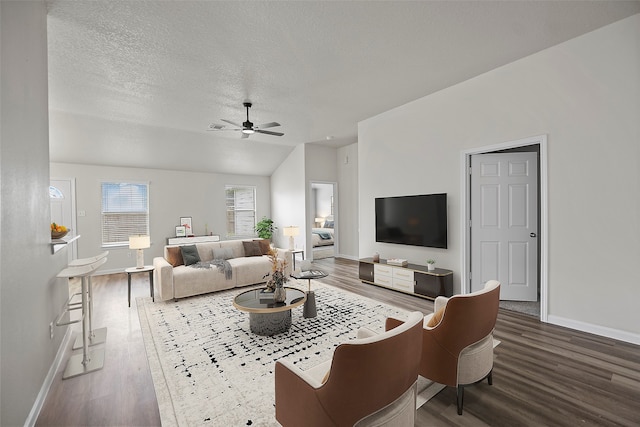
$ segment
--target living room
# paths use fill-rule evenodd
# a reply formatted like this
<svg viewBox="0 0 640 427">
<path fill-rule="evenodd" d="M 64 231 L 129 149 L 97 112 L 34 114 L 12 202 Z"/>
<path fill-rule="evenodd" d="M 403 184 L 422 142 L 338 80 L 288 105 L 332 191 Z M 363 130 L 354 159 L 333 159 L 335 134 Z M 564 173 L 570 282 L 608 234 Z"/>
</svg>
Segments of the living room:
<svg viewBox="0 0 640 427">
<path fill-rule="evenodd" d="M 73 129 L 72 117 L 47 110 L 47 97 L 46 18 L 46 10 L 17 11 L 2 6 L 3 51 L 2 234 L 2 425 L 24 424 L 62 341 L 62 333 L 51 340 L 47 326 L 68 296 L 54 276 L 67 264 L 65 251 L 52 255 L 48 241 L 49 203 L 46 193 L 50 177 L 75 177 L 78 209 L 88 214 L 78 218 L 79 258 L 100 252 L 100 238 L 94 226 L 99 205 L 98 183 L 103 179 L 150 181 L 152 247 L 145 252 L 146 261 L 161 255 L 164 239 L 172 235 L 179 216 L 193 216 L 196 234 L 224 231 L 224 214 L 217 206 L 223 185 L 238 184 L 257 186 L 257 217 L 270 216 L 280 226 L 296 224 L 303 229 L 295 244 L 309 248 L 310 224 L 305 227 L 310 181 L 338 182 L 336 219 L 340 230 L 337 256 L 353 261 L 380 251 L 381 256 L 404 258 L 420 264 L 428 257 L 437 258 L 438 265 L 454 270 L 455 293 L 461 292 L 462 236 L 461 153 L 540 135 L 547 135 L 547 262 L 542 268 L 548 282 L 546 322 L 639 345 L 640 323 L 635 305 L 640 291 L 634 282 L 634 261 L 639 258 L 638 144 L 640 107 L 638 87 L 640 15 L 636 14 L 423 97 L 358 121 L 357 141 L 340 147 L 304 144 L 291 148 L 274 146 L 273 151 L 290 151 L 272 174 L 211 173 L 156 167 L 109 166 L 55 160 L 55 153 L 49 154 L 49 138 L 85 139 L 89 131 L 75 135 L 61 129 Z M 445 250 L 419 249 L 376 244 L 373 235 L 374 197 L 443 192 L 449 195 L 449 247 Z M 119 271 L 134 264 L 126 249 L 111 251 L 106 271 Z M 9 68 L 4 60 L 23 57 L 16 51 L 29 52 L 29 73 L 19 66 Z M 36 30 L 28 39 L 14 26 L 4 26 L 12 18 Z M 105 145 L 105 150 L 126 158 L 127 148 Z M 29 88 L 28 101 L 6 88 Z M 16 48 L 6 40 L 17 33 L 25 41 Z M 209 152 L 184 154 L 197 163 Z M 180 152 L 179 142 L 173 148 L 162 138 L 160 147 Z M 163 130 L 150 128 L 151 140 Z M 24 105 L 9 113 L 5 105 Z"/>
</svg>

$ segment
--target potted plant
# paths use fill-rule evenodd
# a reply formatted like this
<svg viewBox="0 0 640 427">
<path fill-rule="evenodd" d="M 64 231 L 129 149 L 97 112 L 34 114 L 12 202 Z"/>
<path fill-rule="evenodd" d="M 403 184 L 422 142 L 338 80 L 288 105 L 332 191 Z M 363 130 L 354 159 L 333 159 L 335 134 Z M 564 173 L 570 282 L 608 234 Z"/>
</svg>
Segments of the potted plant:
<svg viewBox="0 0 640 427">
<path fill-rule="evenodd" d="M 273 220 L 269 218 L 264 217 L 255 225 L 255 230 L 257 234 L 260 238 L 267 239 L 271 239 L 274 231 L 278 228 L 273 225 Z"/>
<path fill-rule="evenodd" d="M 435 270 L 435 260 L 431 259 L 429 259 L 425 262 L 427 263 L 428 271 L 432 271 Z"/>
</svg>

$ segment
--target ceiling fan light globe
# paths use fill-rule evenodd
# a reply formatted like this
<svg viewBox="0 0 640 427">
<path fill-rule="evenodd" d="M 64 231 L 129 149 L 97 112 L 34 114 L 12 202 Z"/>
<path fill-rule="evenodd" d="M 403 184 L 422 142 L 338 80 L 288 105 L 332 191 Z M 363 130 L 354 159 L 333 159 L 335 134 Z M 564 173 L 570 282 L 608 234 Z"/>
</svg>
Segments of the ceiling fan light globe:
<svg viewBox="0 0 640 427">
<path fill-rule="evenodd" d="M 249 135 L 254 133 L 256 132 L 252 129 L 244 129 L 243 128 L 242 133 Z"/>
</svg>

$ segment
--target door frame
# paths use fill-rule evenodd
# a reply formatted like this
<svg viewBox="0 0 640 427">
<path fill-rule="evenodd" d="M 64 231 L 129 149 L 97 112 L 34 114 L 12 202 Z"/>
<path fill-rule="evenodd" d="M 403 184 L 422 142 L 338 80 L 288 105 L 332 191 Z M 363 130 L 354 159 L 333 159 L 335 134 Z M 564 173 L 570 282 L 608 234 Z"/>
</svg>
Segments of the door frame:
<svg viewBox="0 0 640 427">
<path fill-rule="evenodd" d="M 76 196 L 76 178 L 64 178 L 50 177 L 49 182 L 51 186 L 51 181 L 66 181 L 70 182 L 70 186 L 71 218 L 71 222 L 70 227 L 74 235 L 78 235 L 77 224 Z M 69 261 L 77 258 L 78 256 L 77 240 L 75 240 L 70 244 L 69 257 Z"/>
<path fill-rule="evenodd" d="M 338 197 L 338 183 L 335 181 L 311 180 L 308 183 L 308 191 L 309 199 L 313 193 L 313 184 L 318 184 L 331 185 L 333 194 L 333 206 L 334 228 L 334 258 L 339 252 L 339 217 L 338 210 L 339 212 Z M 306 243 L 306 248 L 310 248 L 306 252 L 306 259 L 313 261 L 313 249 L 311 233 L 312 229 L 307 227 L 307 232 L 305 237 Z M 308 200 L 305 211 L 305 217 L 306 215 L 305 223 L 315 220 L 315 214 L 310 217 L 311 213 L 311 202 Z"/>
<path fill-rule="evenodd" d="M 460 159 L 461 187 L 460 215 L 461 255 L 461 293 L 466 295 L 470 290 L 471 246 L 470 230 L 471 210 L 471 194 L 470 177 L 471 155 L 484 154 L 502 150 L 528 146 L 538 144 L 540 148 L 539 175 L 539 214 L 540 228 L 538 232 L 540 249 L 539 267 L 540 295 L 540 320 L 546 323 L 548 315 L 548 184 L 547 143 L 547 134 L 461 151 L 461 161 Z"/>
</svg>

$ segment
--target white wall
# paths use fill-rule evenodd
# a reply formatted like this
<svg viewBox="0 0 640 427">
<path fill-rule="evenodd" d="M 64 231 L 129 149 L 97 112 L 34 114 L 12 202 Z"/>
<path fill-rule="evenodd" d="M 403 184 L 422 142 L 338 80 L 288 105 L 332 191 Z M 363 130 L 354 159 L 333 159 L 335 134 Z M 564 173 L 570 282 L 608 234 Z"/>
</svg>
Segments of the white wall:
<svg viewBox="0 0 640 427">
<path fill-rule="evenodd" d="M 154 257 L 163 255 L 163 248 L 167 237 L 175 236 L 175 226 L 179 224 L 179 218 L 183 216 L 191 216 L 195 235 L 205 235 L 205 224 L 209 232 L 220 235 L 222 239 L 226 239 L 226 220 L 225 185 L 247 185 L 256 187 L 256 201 L 257 219 L 271 215 L 270 177 L 187 172 L 155 169 L 148 169 L 57 163 L 51 163 L 51 177 L 76 178 L 76 201 L 77 211 L 86 211 L 86 216 L 77 218 L 77 232 L 82 236 L 78 241 L 78 257 L 82 258 L 96 255 L 104 250 L 101 246 L 101 196 L 100 183 L 106 180 L 144 182 L 149 182 L 150 233 L 152 244 L 151 248 L 144 251 L 146 264 L 151 264 Z M 106 272 L 120 271 L 135 264 L 135 251 L 124 248 L 110 248 L 108 261 L 101 271 Z"/>
<path fill-rule="evenodd" d="M 46 6 L 42 1 L 16 2 L 1 1 L 0 6 L 1 117 L 0 160 L 1 206 L 0 249 L 0 425 L 7 426 L 21 425 L 34 421 L 35 414 L 30 415 L 60 346 L 67 327 L 55 328 L 53 340 L 49 335 L 49 323 L 54 321 L 68 296 L 68 282 L 56 279 L 56 275 L 66 266 L 67 255 L 66 248 L 55 254 L 51 253 L 49 222 L 50 218 L 49 185 L 47 43 L 46 28 Z"/>
<path fill-rule="evenodd" d="M 312 188 L 312 183 L 337 183 L 337 148 L 311 144 L 306 144 L 305 161 L 305 180 L 306 184 L 305 191 L 305 196 L 307 201 L 305 218 L 307 224 L 311 225 L 314 218 L 314 212 Z M 305 231 L 305 247 L 309 249 L 306 256 L 312 260 L 312 246 L 311 227 L 308 226 Z M 338 215 L 334 215 L 337 225 L 335 231 L 338 236 L 340 231 L 339 224 L 340 219 Z M 337 208 L 338 202 L 334 193 L 334 209 Z M 335 192 L 339 194 L 339 187 Z"/>
<path fill-rule="evenodd" d="M 305 194 L 306 190 L 305 179 L 305 145 L 298 145 L 272 175 L 271 181 L 272 218 L 278 229 L 273 239 L 278 247 L 288 248 L 288 238 L 282 235 L 283 227 L 293 225 L 300 227 L 300 235 L 294 238 L 296 248 L 305 248 L 305 237 L 306 232 L 305 221 L 306 216 L 305 207 Z"/>
<path fill-rule="evenodd" d="M 421 264 L 428 257 L 435 258 L 440 266 L 454 270 L 455 291 L 459 291 L 460 248 L 460 152 L 465 150 L 542 134 L 548 134 L 549 239 L 549 321 L 555 323 L 640 343 L 640 312 L 637 308 L 640 292 L 637 282 L 636 264 L 640 256 L 640 143 L 640 14 L 631 17 L 538 53 L 470 80 L 359 123 L 360 253 L 364 257 L 377 251 L 384 257 L 402 257 Z M 449 250 L 443 250 L 376 244 L 374 236 L 374 197 L 444 192 L 449 195 Z"/>
<path fill-rule="evenodd" d="M 337 149 L 337 171 L 339 192 L 338 197 L 338 213 L 340 219 L 338 241 L 339 252 L 337 256 L 350 259 L 358 259 L 359 255 L 358 243 L 359 235 L 358 180 L 358 143 Z"/>
</svg>

